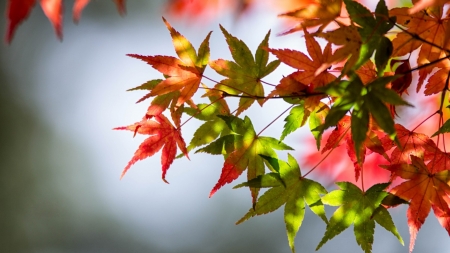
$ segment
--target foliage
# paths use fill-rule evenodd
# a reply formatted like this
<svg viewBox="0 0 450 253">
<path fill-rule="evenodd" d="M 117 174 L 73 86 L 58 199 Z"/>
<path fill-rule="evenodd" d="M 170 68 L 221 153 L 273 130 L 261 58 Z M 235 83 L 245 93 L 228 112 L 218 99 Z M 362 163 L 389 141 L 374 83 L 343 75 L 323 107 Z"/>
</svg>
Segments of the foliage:
<svg viewBox="0 0 450 253">
<path fill-rule="evenodd" d="M 404 244 L 387 210 L 401 204 L 408 204 L 407 217 L 411 236 L 409 250 L 413 250 L 417 234 L 431 209 L 442 226 L 450 233 L 450 157 L 445 148 L 450 126 L 446 101 L 449 88 L 450 42 L 448 1 L 427 0 L 413 1 L 414 7 L 390 8 L 381 0 L 372 11 L 354 0 L 312 0 L 299 8 L 290 10 L 280 15 L 297 20 L 297 25 L 282 34 L 300 32 L 304 34 L 306 53 L 287 48 L 277 49 L 269 46 L 270 31 L 264 36 L 254 55 L 245 43 L 220 26 L 233 60 L 218 59 L 210 61 L 209 32 L 197 50 L 163 18 L 169 32 L 178 57 L 130 55 L 147 63 L 162 74 L 161 79 L 151 80 L 131 90 L 144 90 L 148 92 L 139 102 L 153 98 L 142 120 L 130 126 L 115 128 L 149 136 L 139 147 L 123 172 L 122 177 L 133 164 L 161 151 L 162 177 L 165 182 L 166 173 L 176 157 L 177 147 L 187 159 L 190 151 L 222 156 L 224 160 L 221 175 L 211 191 L 210 197 L 225 185 L 234 182 L 243 172 L 247 171 L 247 180 L 233 188 L 249 187 L 252 198 L 251 208 L 237 224 L 255 216 L 265 214 L 284 206 L 284 217 L 289 245 L 294 253 L 294 240 L 304 218 L 306 205 L 326 223 L 326 231 L 317 249 L 353 224 L 355 239 L 364 252 L 372 252 L 375 222 L 389 231 Z M 350 163 L 344 170 L 353 172 L 355 182 L 335 182 L 339 188 L 331 192 L 309 175 L 315 171 L 318 177 L 326 173 L 321 168 L 340 147 L 346 149 Z M 289 135 L 307 125 L 314 139 L 319 156 L 300 157 L 299 161 L 310 169 L 302 173 L 298 162 L 290 153 L 286 161 L 279 158 L 276 150 L 292 150 L 284 141 Z M 270 123 L 257 132 L 249 116 L 242 116 L 245 111 L 256 104 L 264 108 L 272 99 L 284 99 L 287 107 Z M 10 0 L 8 11 L 9 22 L 7 40 L 11 40 L 15 28 L 28 14 L 36 1 L 25 0 L 17 1 Z M 424 117 L 414 118 L 398 107 L 424 107 L 425 103 L 407 96 L 410 85 L 421 96 L 433 96 L 440 102 L 433 105 L 433 111 Z M 42 1 L 41 5 L 53 24 L 59 37 L 61 33 L 59 14 L 61 1 Z M 281 63 L 296 69 L 281 78 L 278 84 L 270 84 L 263 79 L 274 72 Z M 182 127 L 192 119 L 197 119 L 202 122 L 187 146 L 182 135 Z M 266 128 L 287 114 L 279 139 L 262 135 Z M 375 181 L 367 176 L 372 166 L 381 167 L 392 176 L 387 180 Z M 216 82 L 203 74 L 208 66 L 224 78 Z M 77 0 L 75 4 L 74 16 L 77 21 L 81 10 L 88 1 Z M 338 206 L 333 215 L 328 220 L 324 206 Z M 230 109 L 228 101 L 238 98 L 237 108 Z M 402 117 L 416 125 L 399 124 Z M 326 41 L 323 49 L 319 43 L 320 38 Z M 116 1 L 121 11 L 124 1 Z M 207 102 L 197 98 L 200 92 Z M 269 189 L 260 195 L 260 188 Z M 270 54 L 277 59 L 269 62 Z M 366 189 L 369 181 L 374 185 Z"/>
<path fill-rule="evenodd" d="M 11 42 L 16 29 L 18 25 L 26 19 L 35 5 L 37 0 L 8 0 L 7 7 L 7 12 L 8 24 L 7 29 L 6 40 L 9 44 Z M 52 24 L 58 37 L 58 38 L 62 40 L 63 33 L 62 31 L 63 27 L 62 23 L 63 19 L 63 0 L 39 0 L 42 9 L 49 20 Z M 73 16 L 74 22 L 78 22 L 81 16 L 82 11 L 85 7 L 91 0 L 75 0 L 73 7 Z M 114 0 L 117 6 L 119 13 L 124 14 L 125 12 L 125 0 Z"/>
</svg>

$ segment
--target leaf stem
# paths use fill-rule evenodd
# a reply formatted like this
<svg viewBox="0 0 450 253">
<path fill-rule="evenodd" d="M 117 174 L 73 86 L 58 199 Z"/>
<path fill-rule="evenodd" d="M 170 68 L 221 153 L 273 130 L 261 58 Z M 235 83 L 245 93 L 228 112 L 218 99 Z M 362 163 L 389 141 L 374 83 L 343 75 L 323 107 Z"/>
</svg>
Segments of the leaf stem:
<svg viewBox="0 0 450 253">
<path fill-rule="evenodd" d="M 289 107 L 280 114 L 273 120 L 260 131 L 256 136 L 258 136 L 264 131 L 271 125 L 276 121 L 284 114 L 293 107 L 295 106 L 293 105 L 292 105 Z"/>
<path fill-rule="evenodd" d="M 349 127 L 342 135 L 338 140 L 331 150 L 329 151 L 328 152 L 316 165 L 305 174 L 303 175 L 303 179 L 304 178 L 318 167 L 331 153 L 331 152 L 335 150 L 335 149 L 344 137 L 349 130 L 351 128 Z"/>
<path fill-rule="evenodd" d="M 213 101 L 202 109 L 199 109 L 195 114 L 190 117 L 185 121 L 182 124 L 181 123 L 179 128 L 181 129 L 182 125 L 183 126 L 198 114 L 202 112 L 204 110 L 218 101 L 222 99 L 223 99 L 223 97 L 219 97 L 219 98 Z"/>
</svg>

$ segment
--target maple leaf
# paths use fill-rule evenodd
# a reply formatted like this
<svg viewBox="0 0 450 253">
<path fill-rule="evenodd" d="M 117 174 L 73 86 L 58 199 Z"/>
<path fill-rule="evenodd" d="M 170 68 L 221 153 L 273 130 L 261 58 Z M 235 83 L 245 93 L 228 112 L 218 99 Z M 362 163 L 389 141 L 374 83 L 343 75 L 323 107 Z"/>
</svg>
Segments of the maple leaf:
<svg viewBox="0 0 450 253">
<path fill-rule="evenodd" d="M 344 67 L 344 74 L 348 68 L 353 66 L 356 70 L 371 58 L 376 49 L 375 58 L 375 62 L 378 72 L 381 76 L 392 53 L 393 47 L 390 39 L 384 36 L 394 26 L 394 22 L 390 21 L 388 10 L 384 0 L 379 1 L 376 7 L 375 16 L 365 7 L 356 1 L 350 0 L 344 0 L 348 12 L 353 23 L 358 25 L 357 29 L 361 37 L 362 44 L 358 55 L 351 55 L 359 58 L 353 65 L 353 61 L 349 66 Z"/>
<path fill-rule="evenodd" d="M 275 55 L 280 61 L 299 70 L 281 79 L 279 83 L 266 99 L 267 100 L 276 96 L 290 98 L 294 101 L 296 98 L 300 100 L 300 104 L 292 109 L 288 117 L 285 119 L 286 123 L 280 140 L 282 140 L 289 134 L 304 125 L 312 112 L 324 109 L 324 105 L 321 101 L 326 95 L 322 93 L 315 92 L 316 88 L 326 85 L 334 81 L 337 78 L 326 70 L 316 75 L 316 70 L 326 62 L 331 53 L 331 45 L 329 42 L 323 51 L 313 36 L 310 35 L 307 30 L 304 30 L 305 34 L 306 47 L 311 58 L 301 52 L 287 49 L 268 49 L 268 51 Z"/>
<path fill-rule="evenodd" d="M 392 42 L 384 35 L 393 27 L 394 23 L 390 21 L 389 14 L 386 4 L 383 0 L 379 1 L 376 7 L 375 16 L 366 8 L 357 2 L 352 0 L 343 0 L 349 13 L 352 23 L 346 26 L 338 22 L 339 28 L 325 33 L 320 30 L 312 35 L 321 37 L 336 45 L 340 46 L 329 59 L 327 63 L 323 64 L 317 71 L 316 74 L 319 73 L 332 65 L 342 61 L 347 60 L 341 73 L 346 74 L 348 70 L 353 68 L 355 70 L 367 62 L 376 50 L 375 61 L 379 73 L 383 72 L 392 52 Z"/>
<path fill-rule="evenodd" d="M 379 77 L 368 84 L 364 85 L 358 75 L 350 75 L 350 80 L 341 81 L 340 83 L 327 85 L 321 89 L 326 93 L 337 98 L 326 117 L 324 124 L 317 129 L 321 135 L 326 128 L 337 125 L 337 123 L 352 109 L 351 128 L 352 139 L 355 145 L 356 157 L 360 156 L 359 152 L 361 146 L 366 138 L 366 135 L 369 129 L 369 124 L 370 116 L 374 119 L 375 123 L 387 134 L 391 140 L 396 140 L 396 132 L 394 126 L 394 122 L 385 103 L 393 105 L 411 105 L 402 99 L 397 93 L 386 87 L 386 85 L 397 78 L 397 76 L 393 76 Z"/>
<path fill-rule="evenodd" d="M 121 177 L 122 178 L 132 165 L 138 161 L 154 155 L 157 152 L 162 149 L 161 163 L 162 165 L 162 178 L 164 182 L 168 183 L 165 178 L 168 169 L 173 162 L 176 155 L 177 147 L 183 152 L 185 156 L 189 158 L 187 152 L 186 145 L 181 135 L 180 129 L 175 128 L 163 114 L 154 116 L 154 118 L 157 121 L 146 119 L 129 126 L 115 128 L 114 130 L 128 130 L 132 132 L 151 136 L 142 142 L 138 149 L 123 171 Z"/>
<path fill-rule="evenodd" d="M 45 14 L 48 18 L 54 27 L 57 36 L 61 41 L 63 35 L 62 31 L 63 5 L 62 0 L 40 0 L 40 3 L 43 10 Z"/>
<path fill-rule="evenodd" d="M 327 194 L 326 189 L 320 184 L 312 180 L 302 177 L 299 165 L 295 159 L 288 153 L 288 163 L 272 157 L 264 157 L 271 167 L 275 172 L 259 176 L 247 182 L 237 185 L 235 188 L 246 186 L 251 187 L 272 187 L 257 199 L 256 204 L 235 224 L 239 224 L 254 216 L 265 214 L 272 212 L 284 205 L 284 217 L 289 244 L 292 252 L 295 252 L 294 241 L 296 235 L 302 223 L 305 213 L 305 202 L 315 214 L 319 216 L 325 223 L 328 223 L 325 213 L 324 207 L 321 201 L 321 194 Z"/>
<path fill-rule="evenodd" d="M 450 132 L 450 119 L 448 119 L 440 128 L 439 130 L 434 133 L 431 137 L 433 137 L 439 134 L 447 133 Z"/>
<path fill-rule="evenodd" d="M 412 82 L 411 65 L 410 67 L 409 59 L 403 60 L 397 60 L 393 59 L 395 60 L 391 60 L 391 66 L 395 65 L 397 63 L 401 63 L 396 67 L 395 71 L 395 75 L 402 75 L 397 79 L 392 82 L 391 89 L 398 93 L 400 95 L 402 95 L 405 91 L 407 94 L 407 89 L 408 89 Z"/>
<path fill-rule="evenodd" d="M 394 47 L 393 56 L 402 56 L 412 52 L 420 47 L 419 53 L 417 59 L 417 65 L 422 65 L 438 61 L 444 54 L 445 57 L 446 47 L 445 37 L 448 32 L 446 28 L 449 24 L 450 9 L 446 13 L 443 17 L 443 7 L 441 6 L 428 11 L 421 11 L 411 15 L 408 8 L 395 8 L 389 11 L 390 15 L 397 17 L 397 23 L 407 29 L 399 33 L 398 33 L 392 42 Z M 419 91 L 425 79 L 432 71 L 436 64 L 431 64 L 433 65 L 419 69 L 419 78 L 416 90 Z"/>
<path fill-rule="evenodd" d="M 387 151 L 394 147 L 390 157 L 391 162 L 395 164 L 400 163 L 411 163 L 410 159 L 411 155 L 418 157 L 423 157 L 427 154 L 434 154 L 438 149 L 435 144 L 427 135 L 420 133 L 413 132 L 407 129 L 403 126 L 399 124 L 395 124 L 395 130 L 397 134 L 398 143 L 400 144 L 399 146 L 394 144 L 392 140 L 387 137 L 383 137 L 381 141 L 384 148 Z"/>
<path fill-rule="evenodd" d="M 157 96 L 152 103 L 147 112 L 149 117 L 161 114 L 171 103 L 171 113 L 178 116 L 173 117 L 174 122 L 179 122 L 179 118 L 180 114 L 174 114 L 180 106 L 187 102 L 194 105 L 189 101 L 198 89 L 202 78 L 204 70 L 209 60 L 210 51 L 209 48 L 209 40 L 211 33 L 210 31 L 200 46 L 197 54 L 191 43 L 183 36 L 178 32 L 163 18 L 164 21 L 171 35 L 175 49 L 179 59 L 169 56 L 145 56 L 134 54 L 128 54 L 128 56 L 139 59 L 144 61 L 163 74 L 167 76 L 167 78 L 156 84 L 145 98 L 150 97 Z"/>
<path fill-rule="evenodd" d="M 450 188 L 449 184 L 450 180 L 450 173 L 447 166 L 450 159 L 445 153 L 446 161 L 442 163 L 438 163 L 433 160 L 426 164 L 423 159 L 411 154 L 411 164 L 401 163 L 394 164 L 384 167 L 388 170 L 392 172 L 393 176 L 399 177 L 408 180 L 393 188 L 390 192 L 395 195 L 405 200 L 410 201 L 409 207 L 407 211 L 408 224 L 411 237 L 410 242 L 410 252 L 412 252 L 416 238 L 418 232 L 428 215 L 431 208 L 433 209 L 435 215 L 441 224 L 447 231 L 450 235 Z"/>
<path fill-rule="evenodd" d="M 268 41 L 270 34 L 270 30 L 258 47 L 254 57 L 245 43 L 230 34 L 221 26 L 220 26 L 228 45 L 233 58 L 235 62 L 222 59 L 209 62 L 211 68 L 221 75 L 227 77 L 216 85 L 214 89 L 224 92 L 224 96 L 231 95 L 235 95 L 243 94 L 239 101 L 239 106 L 236 113 L 238 115 L 247 109 L 253 104 L 256 99 L 261 106 L 264 102 L 264 91 L 261 79 L 271 73 L 279 66 L 280 62 L 277 60 L 268 63 L 269 53 L 264 49 L 268 47 Z"/>
<path fill-rule="evenodd" d="M 9 0 L 7 9 L 8 15 L 8 27 L 7 31 L 6 40 L 9 44 L 11 42 L 14 34 L 17 27 L 22 21 L 26 19 L 34 6 L 37 0 Z M 40 4 L 45 14 L 53 25 L 55 29 L 57 36 L 62 40 L 62 0 L 40 0 Z"/>
<path fill-rule="evenodd" d="M 363 84 L 367 84 L 375 80 L 378 76 L 377 77 L 377 72 L 374 63 L 370 60 L 369 60 L 357 70 L 355 72 L 360 78 Z"/>
<path fill-rule="evenodd" d="M 347 66 L 343 71 L 345 74 L 349 68 L 353 67 L 359 59 L 361 47 L 363 43 L 360 35 L 358 31 L 356 26 L 352 25 L 348 26 L 341 25 L 338 29 L 327 32 L 319 32 L 312 34 L 315 36 L 321 37 L 334 44 L 342 47 L 338 48 L 328 59 L 326 63 L 322 64 L 316 71 L 317 74 L 323 71 L 332 65 L 336 64 L 345 60 L 347 60 L 346 65 Z"/>
<path fill-rule="evenodd" d="M 304 103 L 301 103 L 301 104 L 292 108 L 289 114 L 285 119 L 284 121 L 286 122 L 281 136 L 279 141 L 283 141 L 287 135 L 293 132 L 304 125 L 305 125 L 308 118 L 310 114 L 308 110 L 305 110 Z"/>
<path fill-rule="evenodd" d="M 295 10 L 280 14 L 279 16 L 290 17 L 299 20 L 300 22 L 299 24 L 287 31 L 281 34 L 283 35 L 295 32 L 303 29 L 307 27 L 312 27 L 320 25 L 317 31 L 322 31 L 329 23 L 335 20 L 339 16 L 341 12 L 342 0 L 313 0 L 305 2 L 300 8 Z"/>
<path fill-rule="evenodd" d="M 363 142 L 359 145 L 359 149 L 358 153 L 355 149 L 356 147 L 352 134 L 352 129 L 358 127 L 358 125 L 352 125 L 352 118 L 357 116 L 355 115 L 351 117 L 346 115 L 339 121 L 335 129 L 331 133 L 328 138 L 326 143 L 321 152 L 322 154 L 328 151 L 336 148 L 341 145 L 341 142 L 345 142 L 348 156 L 353 163 L 355 171 L 355 181 L 358 181 L 361 170 L 362 170 L 366 155 L 370 154 L 370 152 L 366 153 L 366 147 L 371 152 L 375 152 L 382 155 L 386 158 L 388 158 L 382 145 L 381 141 L 377 135 L 375 131 L 376 130 L 374 126 L 368 126 L 370 130 L 367 133 L 364 139 L 358 140 Z"/>
<path fill-rule="evenodd" d="M 35 6 L 36 0 L 9 0 L 7 8 L 8 24 L 6 35 L 6 39 L 7 43 L 11 43 L 13 36 L 18 25 L 26 19 L 31 11 L 31 9 Z M 39 0 L 41 6 L 43 11 L 53 26 L 56 34 L 59 39 L 62 40 L 63 33 L 62 30 L 63 8 L 62 0 Z M 89 0 L 76 0 L 74 4 L 73 15 L 75 23 L 79 21 L 82 9 L 88 4 Z M 121 15 L 125 12 L 125 0 L 114 0 Z"/>
<path fill-rule="evenodd" d="M 31 11 L 35 4 L 36 0 L 10 0 L 8 1 L 7 10 L 8 23 L 7 27 L 6 40 L 9 44 L 10 43 L 13 37 L 15 31 L 18 25 L 25 19 L 26 19 Z"/>
<path fill-rule="evenodd" d="M 322 103 L 317 107 L 317 110 L 314 110 L 310 113 L 309 118 L 309 127 L 312 134 L 315 140 L 316 140 L 316 144 L 317 150 L 320 150 L 320 146 L 322 138 L 322 132 L 318 128 L 325 123 L 325 119 L 329 112 L 329 108 L 326 104 Z"/>
<path fill-rule="evenodd" d="M 185 112 L 195 118 L 201 120 L 206 121 L 194 132 L 193 137 L 188 147 L 188 151 L 194 148 L 210 143 L 216 139 L 220 136 L 225 136 L 230 134 L 230 133 L 225 121 L 221 119 L 218 115 L 230 116 L 230 110 L 228 106 L 224 100 L 210 94 L 209 99 L 211 100 L 211 104 L 201 104 L 197 105 L 197 108 L 185 108 Z"/>
<path fill-rule="evenodd" d="M 277 156 L 274 149 L 281 150 L 292 150 L 292 148 L 276 139 L 269 137 L 264 137 L 257 135 L 249 118 L 245 117 L 243 120 L 234 116 L 229 116 L 217 115 L 225 121 L 232 134 L 221 137 L 216 140 L 205 147 L 198 150 L 195 152 L 204 152 L 212 154 L 225 154 L 225 160 L 220 177 L 218 181 L 210 193 L 210 197 L 225 184 L 230 183 L 236 179 L 247 169 L 247 179 L 250 180 L 265 173 L 264 160 L 260 155 L 275 157 Z M 251 188 L 251 192 L 254 203 L 260 190 L 256 188 Z"/>
<path fill-rule="evenodd" d="M 348 182 L 336 182 L 340 189 L 333 191 L 322 197 L 322 203 L 333 206 L 340 206 L 334 213 L 327 224 L 326 231 L 316 250 L 320 249 L 326 242 L 342 232 L 354 223 L 354 232 L 357 244 L 367 253 L 371 252 L 374 239 L 375 222 L 376 222 L 397 237 L 403 245 L 403 241 L 396 228 L 389 213 L 381 204 L 382 200 L 389 194 L 383 190 L 389 185 L 389 183 L 381 184 L 377 184 L 364 192 L 355 185 Z"/>
<path fill-rule="evenodd" d="M 301 52 L 287 49 L 268 49 L 268 51 L 277 57 L 282 62 L 298 70 L 295 72 L 281 79 L 280 84 L 277 85 L 273 91 L 269 94 L 267 99 L 277 96 L 287 96 L 298 95 L 298 98 L 302 99 L 302 94 L 305 97 L 304 106 L 310 112 L 314 110 L 320 103 L 320 100 L 324 98 L 326 94 L 314 94 L 314 92 L 317 87 L 321 87 L 334 81 L 336 77 L 325 69 L 319 73 L 316 72 L 322 65 L 326 63 L 331 55 L 331 43 L 327 44 L 322 53 L 322 49 L 312 35 L 310 35 L 306 29 L 304 29 L 306 46 L 308 52 L 311 58 Z"/>
<path fill-rule="evenodd" d="M 352 182 L 356 185 L 355 176 L 354 163 L 345 157 L 348 153 L 347 144 L 346 142 L 341 141 L 341 145 L 337 146 L 332 152 L 323 153 L 315 151 L 314 147 L 317 145 L 312 138 L 307 138 L 303 143 L 305 150 L 302 155 L 302 165 L 310 168 L 315 167 L 315 175 L 322 180 L 322 183 L 331 184 L 337 181 L 343 181 Z M 390 160 L 377 153 L 372 153 L 366 149 L 366 155 L 364 159 L 364 184 L 370 186 L 382 182 L 387 182 L 390 178 L 390 173 L 384 169 L 379 167 L 380 164 L 386 164 L 386 160 Z M 322 146 L 324 146 L 328 140 L 328 136 L 333 132 L 326 132 L 323 137 Z M 367 142 L 364 144 L 368 145 Z"/>
<path fill-rule="evenodd" d="M 436 66 L 440 69 L 434 73 L 434 74 L 430 76 L 426 85 L 425 86 L 424 94 L 427 95 L 438 94 L 436 93 L 444 92 L 446 88 L 447 90 L 448 88 L 449 73 L 450 65 L 450 60 L 446 59 L 436 64 Z"/>
</svg>

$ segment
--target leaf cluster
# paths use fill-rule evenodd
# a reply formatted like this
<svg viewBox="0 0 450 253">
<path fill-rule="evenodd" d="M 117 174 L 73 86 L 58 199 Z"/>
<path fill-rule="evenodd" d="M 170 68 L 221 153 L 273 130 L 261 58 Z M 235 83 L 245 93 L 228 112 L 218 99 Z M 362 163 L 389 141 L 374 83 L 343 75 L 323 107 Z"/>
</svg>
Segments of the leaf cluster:
<svg viewBox="0 0 450 253">
<path fill-rule="evenodd" d="M 135 124 L 117 129 L 148 135 L 124 170 L 123 174 L 136 162 L 162 151 L 161 160 L 163 180 L 179 149 L 185 157 L 191 151 L 221 156 L 224 161 L 219 179 L 210 192 L 210 197 L 225 185 L 234 182 L 246 171 L 246 180 L 234 188 L 248 187 L 252 198 L 251 207 L 238 224 L 255 216 L 272 212 L 284 205 L 284 219 L 290 248 L 295 251 L 294 240 L 304 218 L 306 205 L 326 223 L 326 231 L 316 250 L 352 225 L 357 243 L 364 252 L 371 252 L 374 241 L 374 229 L 376 223 L 390 232 L 404 244 L 387 209 L 402 204 L 409 204 L 407 215 L 411 234 L 410 247 L 412 252 L 417 233 L 431 209 L 443 227 L 450 233 L 450 162 L 444 143 L 440 146 L 439 139 L 443 141 L 450 130 L 444 106 L 449 81 L 448 12 L 443 15 L 444 3 L 439 3 L 413 14 L 406 8 L 388 9 L 384 0 L 380 0 L 373 12 L 354 0 L 313 0 L 314 4 L 281 15 L 298 20 L 298 25 L 285 33 L 303 32 L 306 52 L 286 48 L 278 49 L 269 46 L 270 31 L 263 37 L 254 54 L 245 43 L 220 26 L 221 31 L 229 48 L 232 59 L 210 59 L 209 32 L 197 50 L 163 18 L 171 37 L 177 56 L 144 56 L 136 54 L 128 55 L 145 62 L 162 74 L 160 78 L 149 81 L 131 90 L 146 90 L 147 94 L 137 102 L 152 99 L 143 119 Z M 340 145 L 345 144 L 348 157 L 353 165 L 345 170 L 354 170 L 355 179 L 360 185 L 349 182 L 335 182 L 339 188 L 330 192 L 321 184 L 308 175 L 320 171 L 320 160 L 303 174 L 297 161 L 290 153 L 286 161 L 279 158 L 279 151 L 293 149 L 282 141 L 307 124 L 319 152 L 325 154 L 324 159 Z M 436 112 L 421 120 L 418 126 L 410 129 L 398 123 L 398 117 L 407 115 L 397 111 L 398 107 L 419 107 L 423 105 L 405 100 L 408 88 L 413 83 L 412 72 L 420 75 L 416 85 L 418 93 L 426 81 L 424 95 L 440 94 L 440 102 Z M 286 106 L 270 124 L 257 131 L 249 116 L 242 116 L 245 111 L 256 104 L 263 108 L 274 99 L 284 99 Z M 364 184 L 364 172 L 367 166 L 366 159 L 370 155 L 378 155 L 386 162 L 377 164 L 391 173 L 389 182 L 379 182 L 367 189 Z M 279 84 L 270 84 L 263 80 L 282 64 L 290 66 L 295 70 L 280 78 Z M 182 136 L 182 126 L 193 119 L 201 122 L 188 145 Z M 263 135 L 266 128 L 284 116 L 285 123 L 279 138 Z M 433 117 L 439 117 L 439 126 L 432 131 L 433 135 L 417 132 L 417 127 Z M 208 67 L 221 76 L 223 80 L 215 81 L 203 74 Z M 325 212 L 325 205 L 338 207 L 329 219 Z M 411 54 L 418 52 L 417 62 L 411 67 Z M 341 9 L 345 9 L 349 15 L 345 20 L 340 18 Z M 227 103 L 234 99 L 239 99 L 235 109 Z M 396 177 L 405 180 L 397 185 L 391 183 Z M 323 49 L 318 42 L 318 38 L 326 41 Z M 206 102 L 193 96 L 200 93 Z M 260 188 L 269 188 L 261 195 Z M 277 59 L 269 62 L 270 54 Z M 328 134 L 324 133 L 330 128 L 335 128 Z M 437 136 L 438 142 L 431 140 Z"/>
</svg>

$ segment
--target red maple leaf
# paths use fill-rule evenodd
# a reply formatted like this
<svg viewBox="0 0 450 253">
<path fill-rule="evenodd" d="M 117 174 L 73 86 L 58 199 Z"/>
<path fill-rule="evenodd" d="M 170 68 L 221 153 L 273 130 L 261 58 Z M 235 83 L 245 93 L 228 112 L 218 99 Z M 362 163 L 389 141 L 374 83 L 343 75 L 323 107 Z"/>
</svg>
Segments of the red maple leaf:
<svg viewBox="0 0 450 253">
<path fill-rule="evenodd" d="M 386 151 L 392 149 L 390 148 L 395 147 L 390 156 L 391 163 L 409 163 L 412 161 L 410 159 L 411 155 L 418 157 L 424 157 L 424 155 L 432 155 L 436 153 L 438 149 L 433 141 L 425 134 L 413 132 L 407 129 L 400 124 L 396 124 L 395 128 L 397 132 L 397 137 L 399 142 L 401 146 L 396 146 L 392 140 L 387 136 L 386 136 L 381 139 L 383 146 Z"/>
<path fill-rule="evenodd" d="M 408 180 L 390 190 L 394 195 L 411 202 L 407 211 L 408 223 L 411 237 L 410 242 L 410 253 L 413 249 L 414 245 L 418 230 L 419 230 L 427 217 L 431 208 L 433 209 L 435 215 L 441 224 L 447 231 L 450 235 L 450 188 L 449 184 L 450 180 L 450 174 L 447 165 L 450 158 L 448 154 L 441 152 L 439 161 L 433 160 L 425 164 L 424 160 L 415 156 L 411 155 L 411 164 L 403 163 L 393 164 L 385 168 L 393 173 L 392 175 Z"/>
<path fill-rule="evenodd" d="M 387 157 L 383 148 L 380 140 L 374 130 L 374 127 L 369 131 L 365 141 L 361 147 L 360 154 L 360 163 L 356 155 L 355 147 L 350 130 L 351 126 L 351 117 L 346 114 L 339 122 L 336 127 L 331 133 L 327 140 L 326 144 L 323 148 L 321 152 L 322 154 L 339 146 L 343 140 L 346 144 L 347 154 L 352 162 L 355 169 L 355 181 L 358 181 L 366 156 L 366 151 L 369 155 L 372 151 L 382 155 L 386 158 Z"/>
<path fill-rule="evenodd" d="M 26 19 L 30 13 L 32 8 L 35 6 L 36 0 L 9 0 L 8 2 L 7 9 L 8 23 L 6 35 L 6 40 L 9 44 L 11 42 L 16 29 L 18 25 Z M 63 9 L 63 5 L 62 0 L 39 0 L 41 6 L 45 14 L 53 25 L 56 34 L 61 41 L 63 35 L 62 30 Z M 81 12 L 85 6 L 89 3 L 89 0 L 75 0 L 73 12 L 74 21 L 77 23 L 81 15 Z M 121 15 L 125 12 L 125 0 L 114 0 L 117 6 L 118 10 Z"/>
<path fill-rule="evenodd" d="M 8 0 L 7 11 L 8 23 L 7 27 L 6 40 L 9 44 L 11 42 L 12 38 L 17 27 L 24 19 L 26 19 L 31 11 L 35 4 L 36 0 Z"/>
<path fill-rule="evenodd" d="M 308 151 L 302 158 L 303 163 L 301 167 L 306 167 L 311 168 L 317 165 L 321 161 L 320 165 L 313 171 L 317 173 L 317 177 L 319 177 L 330 185 L 336 181 L 345 181 L 357 183 L 355 176 L 355 170 L 350 168 L 354 168 L 354 162 L 350 159 L 347 158 L 345 154 L 348 153 L 347 145 L 342 145 L 338 146 L 330 153 L 322 154 L 319 152 L 315 151 L 316 142 L 312 137 L 307 140 L 307 147 L 304 149 Z M 389 173 L 377 165 L 386 163 L 386 159 L 382 156 L 376 153 L 367 152 L 364 163 L 364 178 L 361 178 L 366 186 L 372 185 L 389 180 Z M 330 133 L 326 132 L 321 145 L 325 145 L 326 141 Z"/>
<path fill-rule="evenodd" d="M 147 139 L 143 141 L 134 155 L 122 172 L 121 179 L 131 166 L 138 161 L 144 159 L 153 155 L 157 152 L 162 149 L 161 163 L 162 165 L 162 178 L 164 182 L 168 183 L 165 179 L 166 173 L 170 166 L 173 162 L 176 155 L 177 147 L 183 152 L 185 156 L 189 158 L 185 143 L 181 135 L 180 129 L 175 128 L 163 114 L 153 116 L 157 121 L 145 119 L 132 125 L 115 128 L 115 130 L 129 130 L 140 134 L 151 135 Z"/>
<path fill-rule="evenodd" d="M 418 66 L 435 62 L 443 56 L 445 56 L 446 46 L 446 34 L 448 33 L 447 28 L 449 25 L 449 20 L 450 10 L 448 10 L 444 13 L 443 5 L 426 11 L 421 11 L 414 14 L 409 14 L 409 8 L 395 8 L 389 11 L 390 16 L 396 16 L 397 19 L 396 23 L 408 29 L 397 34 L 395 39 L 392 42 L 394 49 L 393 56 L 402 56 L 410 53 L 419 48 L 419 53 L 417 59 Z M 419 76 L 416 90 L 419 91 L 426 78 L 432 71 L 436 64 L 431 65 L 418 70 Z M 420 40 L 416 39 L 416 35 L 422 39 Z M 429 43 L 424 43 L 423 41 L 427 41 Z"/>
</svg>

